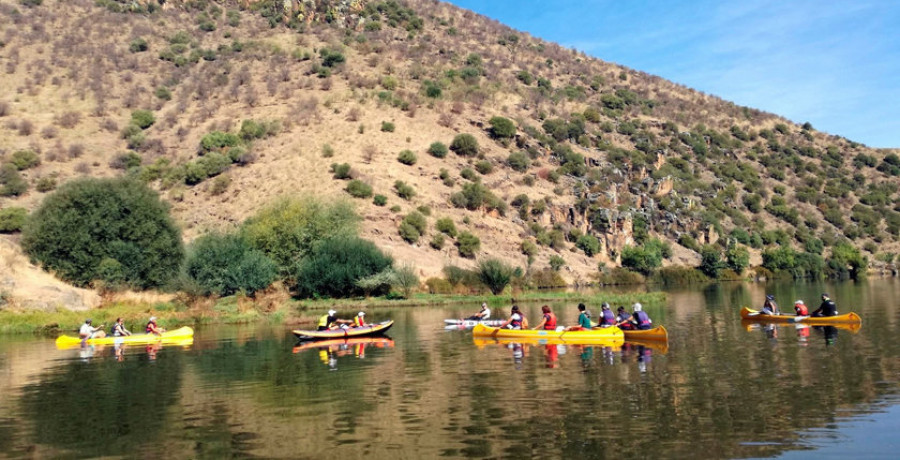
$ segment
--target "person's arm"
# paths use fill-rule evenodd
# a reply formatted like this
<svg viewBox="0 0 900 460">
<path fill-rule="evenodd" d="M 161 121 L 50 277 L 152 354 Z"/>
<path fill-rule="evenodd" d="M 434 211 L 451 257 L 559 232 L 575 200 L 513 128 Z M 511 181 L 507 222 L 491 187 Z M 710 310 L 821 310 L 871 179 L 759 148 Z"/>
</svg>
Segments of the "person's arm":
<svg viewBox="0 0 900 460">
<path fill-rule="evenodd" d="M 503 328 L 507 326 L 511 323 L 512 319 L 512 317 L 510 317 L 502 323 L 499 327 L 499 328 Z"/>
<path fill-rule="evenodd" d="M 544 316 L 539 324 L 532 329 L 536 330 L 541 329 L 544 325 L 545 324 L 547 319 L 546 316 Z"/>
</svg>

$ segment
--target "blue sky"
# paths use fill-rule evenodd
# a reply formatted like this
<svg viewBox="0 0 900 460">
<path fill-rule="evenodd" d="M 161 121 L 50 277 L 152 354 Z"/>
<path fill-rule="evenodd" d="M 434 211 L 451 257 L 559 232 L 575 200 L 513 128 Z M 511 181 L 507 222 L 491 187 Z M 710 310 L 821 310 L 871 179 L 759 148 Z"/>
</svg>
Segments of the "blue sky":
<svg viewBox="0 0 900 460">
<path fill-rule="evenodd" d="M 875 147 L 900 148 L 900 1 L 876 0 L 743 0 L 694 1 L 600 0 L 520 1 L 512 0 L 448 0 L 453 4 L 483 14 L 511 27 L 608 61 L 653 74 L 740 104 L 778 114 L 799 123 L 809 121 L 817 129 Z"/>
</svg>

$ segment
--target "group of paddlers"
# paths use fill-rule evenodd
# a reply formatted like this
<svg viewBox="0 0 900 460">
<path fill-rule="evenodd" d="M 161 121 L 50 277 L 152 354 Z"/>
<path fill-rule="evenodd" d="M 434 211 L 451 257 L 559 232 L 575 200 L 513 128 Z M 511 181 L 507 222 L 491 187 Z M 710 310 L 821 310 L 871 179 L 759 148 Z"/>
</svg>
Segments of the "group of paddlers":
<svg viewBox="0 0 900 460">
<path fill-rule="evenodd" d="M 632 307 L 632 312 L 628 313 L 623 305 L 617 308 L 617 313 L 613 313 L 609 304 L 605 302 L 601 305 L 601 312 L 596 326 L 591 320 L 591 314 L 583 303 L 578 305 L 579 317 L 576 325 L 565 327 L 559 325 L 556 316 L 548 305 L 541 306 L 542 313 L 540 322 L 532 329 L 539 330 L 556 330 L 561 327 L 565 330 L 589 330 L 596 327 L 618 327 L 622 329 L 629 329 L 645 330 L 652 328 L 652 321 L 647 313 L 643 311 L 641 303 L 635 303 Z M 529 327 L 527 319 L 522 311 L 517 305 L 513 305 L 509 317 L 500 327 L 511 329 L 525 329 Z M 490 316 L 490 310 L 485 302 L 479 312 L 467 318 L 471 320 L 487 320 Z"/>
<path fill-rule="evenodd" d="M 317 330 L 320 331 L 340 328 L 359 327 L 370 326 L 364 321 L 365 312 L 361 311 L 351 320 L 338 319 L 336 316 L 337 312 L 334 310 L 329 310 L 326 314 L 320 317 L 317 324 Z"/>
<path fill-rule="evenodd" d="M 799 316 L 825 317 L 834 316 L 838 314 L 835 302 L 831 300 L 828 294 L 824 293 L 821 296 L 822 302 L 817 310 L 810 313 L 803 300 L 797 300 L 794 305 L 795 314 Z M 773 295 L 767 295 L 763 306 L 759 313 L 761 315 L 781 315 L 780 311 Z"/>
</svg>

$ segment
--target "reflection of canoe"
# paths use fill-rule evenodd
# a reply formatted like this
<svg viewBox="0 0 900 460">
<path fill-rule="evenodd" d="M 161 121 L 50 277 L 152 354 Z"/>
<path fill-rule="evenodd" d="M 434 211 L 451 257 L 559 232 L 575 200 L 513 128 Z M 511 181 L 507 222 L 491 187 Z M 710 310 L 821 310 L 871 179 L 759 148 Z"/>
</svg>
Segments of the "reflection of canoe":
<svg viewBox="0 0 900 460">
<path fill-rule="evenodd" d="M 828 325 L 854 323 L 861 324 L 861 318 L 858 314 L 851 312 L 846 314 L 828 317 L 818 317 L 785 315 L 761 315 L 758 311 L 745 307 L 743 307 L 740 313 L 742 319 L 747 320 L 775 323 L 802 323 L 812 325 Z"/>
<path fill-rule="evenodd" d="M 650 340 L 663 341 L 667 341 L 668 338 L 667 331 L 664 326 L 658 326 L 651 329 L 645 330 L 623 330 L 624 336 L 628 341 L 635 340 L 652 341 Z"/>
<path fill-rule="evenodd" d="M 589 345 L 609 347 L 618 349 L 624 344 L 624 340 L 620 337 L 597 338 L 587 339 L 570 339 L 567 335 L 562 338 L 540 338 L 536 337 L 526 338 L 494 338 L 487 336 L 473 336 L 474 343 L 477 347 L 481 348 L 487 345 L 496 344 L 501 344 L 506 345 L 512 343 L 531 345 Z"/>
<path fill-rule="evenodd" d="M 474 327 L 473 332 L 473 336 L 484 337 L 499 338 L 554 339 L 561 339 L 566 343 L 589 343 L 592 341 L 597 341 L 624 340 L 623 332 L 618 328 L 614 327 L 581 331 L 530 330 L 530 329 L 523 330 L 503 329 L 486 326 L 479 324 Z"/>
<path fill-rule="evenodd" d="M 469 328 L 473 327 L 478 324 L 482 324 L 488 326 L 496 327 L 501 325 L 506 321 L 501 319 L 489 320 L 469 320 L 449 319 L 445 319 L 444 322 L 449 326 L 456 326 L 460 328 Z"/>
<path fill-rule="evenodd" d="M 652 340 L 638 339 L 626 338 L 626 344 L 634 346 L 642 346 L 653 350 L 662 354 L 666 354 L 668 350 L 668 340 Z"/>
<path fill-rule="evenodd" d="M 344 345 L 350 346 L 353 345 L 367 345 L 379 348 L 394 347 L 394 340 L 388 337 L 358 337 L 356 338 L 349 338 L 329 339 L 313 341 L 308 341 L 293 347 L 293 353 L 298 353 L 305 350 L 333 347 L 332 346 L 338 347 Z"/>
<path fill-rule="evenodd" d="M 138 334 L 122 337 L 109 337 L 89 339 L 86 343 L 92 345 L 131 344 L 162 343 L 167 344 L 181 342 L 188 340 L 192 342 L 194 332 L 192 328 L 187 326 L 166 332 L 159 336 L 152 334 Z M 82 342 L 81 338 L 63 335 L 56 338 L 56 345 L 60 348 L 66 348 L 74 346 L 80 346 Z"/>
<path fill-rule="evenodd" d="M 394 321 L 390 320 L 379 323 L 361 327 L 351 327 L 346 329 L 340 328 L 320 331 L 302 330 L 292 330 L 293 334 L 300 340 L 313 340 L 342 338 L 359 337 L 377 335 L 383 334 L 393 325 Z"/>
<path fill-rule="evenodd" d="M 861 323 L 836 323 L 828 325 L 841 330 L 845 330 L 855 334 L 861 329 Z M 755 327 L 760 326 L 761 321 L 758 321 L 746 319 L 742 319 L 741 324 L 747 331 L 751 331 Z M 815 324 L 811 325 L 807 323 L 769 323 L 777 326 L 798 327 L 796 328 L 815 326 Z"/>
</svg>

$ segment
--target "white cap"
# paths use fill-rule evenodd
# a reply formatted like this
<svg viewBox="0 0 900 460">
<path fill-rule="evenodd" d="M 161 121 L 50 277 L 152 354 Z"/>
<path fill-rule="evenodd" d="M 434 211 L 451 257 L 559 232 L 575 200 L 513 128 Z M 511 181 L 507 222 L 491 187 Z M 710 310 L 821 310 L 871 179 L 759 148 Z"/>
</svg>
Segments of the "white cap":
<svg viewBox="0 0 900 460">
<path fill-rule="evenodd" d="M 486 308 L 487 307 L 487 303 L 485 302 L 484 302 L 481 304 L 482 308 Z"/>
<path fill-rule="evenodd" d="M 337 312 L 334 310 L 329 310 L 328 313 L 329 316 L 332 316 L 336 314 Z"/>
<path fill-rule="evenodd" d="M 151 316 L 149 320 L 149 322 L 156 322 L 157 318 L 155 316 Z"/>
<path fill-rule="evenodd" d="M 804 304 L 804 301 L 802 300 L 799 300 L 795 301 L 795 304 Z"/>
<path fill-rule="evenodd" d="M 358 316 L 362 317 L 365 316 L 365 312 L 360 311 L 358 314 Z"/>
<path fill-rule="evenodd" d="M 639 303 L 634 303 L 633 306 L 634 311 L 641 311 L 642 309 L 642 305 Z"/>
</svg>

